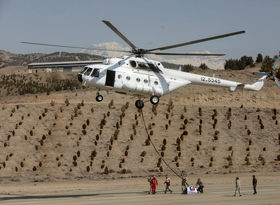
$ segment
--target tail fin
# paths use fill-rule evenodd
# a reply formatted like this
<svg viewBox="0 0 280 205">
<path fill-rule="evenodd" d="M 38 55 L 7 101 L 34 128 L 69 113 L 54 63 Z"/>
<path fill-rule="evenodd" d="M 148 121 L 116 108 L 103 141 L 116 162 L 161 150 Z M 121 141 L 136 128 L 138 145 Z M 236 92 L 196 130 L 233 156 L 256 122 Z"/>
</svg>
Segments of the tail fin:
<svg viewBox="0 0 280 205">
<path fill-rule="evenodd" d="M 267 75 L 264 76 L 257 80 L 258 81 L 253 84 L 246 84 L 244 85 L 244 89 L 254 90 L 255 91 L 259 91 L 263 86 L 266 80 L 267 76 Z"/>
</svg>

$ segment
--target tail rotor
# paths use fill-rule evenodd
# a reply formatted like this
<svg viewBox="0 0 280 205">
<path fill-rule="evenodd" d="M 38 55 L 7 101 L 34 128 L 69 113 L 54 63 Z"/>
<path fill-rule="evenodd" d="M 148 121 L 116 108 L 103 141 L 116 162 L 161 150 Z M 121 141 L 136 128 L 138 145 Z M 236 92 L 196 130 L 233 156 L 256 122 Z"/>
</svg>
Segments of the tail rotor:
<svg viewBox="0 0 280 205">
<path fill-rule="evenodd" d="M 280 58 L 278 56 L 274 63 L 272 67 L 272 71 L 270 72 L 256 72 L 252 73 L 255 75 L 262 76 L 267 76 L 266 79 L 270 79 L 275 81 L 275 82 L 278 86 L 280 89 L 280 80 L 276 77 L 277 73 L 277 72 L 279 68 L 277 70 L 277 66 L 280 62 Z"/>
</svg>

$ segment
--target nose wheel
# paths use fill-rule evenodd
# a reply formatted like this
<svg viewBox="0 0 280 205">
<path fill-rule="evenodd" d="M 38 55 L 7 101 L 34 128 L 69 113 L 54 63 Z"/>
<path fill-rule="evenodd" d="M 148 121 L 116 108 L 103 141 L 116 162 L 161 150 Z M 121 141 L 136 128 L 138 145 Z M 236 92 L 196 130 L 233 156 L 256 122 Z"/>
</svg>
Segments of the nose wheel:
<svg viewBox="0 0 280 205">
<path fill-rule="evenodd" d="M 138 109 L 142 109 L 144 106 L 144 102 L 141 100 L 136 100 L 135 105 Z"/>
<path fill-rule="evenodd" d="M 150 101 L 153 105 L 154 103 L 154 105 L 159 103 L 159 97 L 157 96 L 153 96 L 155 95 L 151 96 Z"/>
<path fill-rule="evenodd" d="M 101 102 L 103 100 L 103 96 L 99 94 L 99 91 L 96 96 L 96 100 L 97 102 Z"/>
</svg>

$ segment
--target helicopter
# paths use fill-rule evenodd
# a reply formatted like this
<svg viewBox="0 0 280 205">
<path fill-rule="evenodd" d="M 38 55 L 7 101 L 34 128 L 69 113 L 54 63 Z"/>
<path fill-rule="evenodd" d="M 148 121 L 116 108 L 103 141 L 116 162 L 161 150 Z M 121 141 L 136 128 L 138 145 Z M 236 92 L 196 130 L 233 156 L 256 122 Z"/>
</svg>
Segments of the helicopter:
<svg viewBox="0 0 280 205">
<path fill-rule="evenodd" d="M 160 51 L 218 39 L 245 33 L 244 30 L 187 42 L 149 49 L 139 48 L 129 40 L 109 21 L 103 20 L 103 22 L 125 42 L 130 46 L 131 50 L 102 49 L 100 48 L 89 48 L 70 46 L 49 44 L 29 42 L 22 42 L 22 43 L 57 47 L 113 51 L 128 53 L 121 58 L 107 58 L 100 64 L 86 65 L 77 75 L 78 80 L 84 85 L 91 85 L 97 87 L 96 98 L 96 102 L 100 102 L 104 99 L 100 92 L 100 91 L 110 89 L 122 94 L 126 94 L 129 93 L 137 96 L 135 103 L 136 108 L 142 109 L 144 106 L 143 98 L 150 97 L 150 102 L 154 105 L 158 104 L 161 97 L 181 87 L 191 84 L 226 87 L 233 91 L 240 88 L 256 91 L 260 90 L 263 86 L 266 80 L 274 76 L 274 79 L 280 88 L 280 86 L 278 79 L 274 75 L 277 63 L 271 73 L 256 73 L 256 75 L 264 75 L 253 84 L 248 84 L 212 77 L 184 72 L 177 70 L 166 68 L 158 61 L 150 59 L 144 56 L 148 54 L 161 55 L 192 56 L 223 56 L 226 54 L 202 53 L 184 53 L 162 52 Z"/>
</svg>

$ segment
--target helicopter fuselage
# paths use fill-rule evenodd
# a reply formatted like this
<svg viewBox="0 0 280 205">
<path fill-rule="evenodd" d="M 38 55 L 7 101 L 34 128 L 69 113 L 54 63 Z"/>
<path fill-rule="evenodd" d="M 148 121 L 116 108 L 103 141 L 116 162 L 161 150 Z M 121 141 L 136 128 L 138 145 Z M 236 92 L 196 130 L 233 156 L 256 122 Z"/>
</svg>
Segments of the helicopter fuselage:
<svg viewBox="0 0 280 205">
<path fill-rule="evenodd" d="M 233 91 L 235 90 L 237 86 L 242 84 L 242 83 L 220 79 L 218 78 L 194 74 L 165 68 L 160 62 L 145 58 L 129 57 L 126 56 L 122 58 L 116 58 L 106 59 L 103 64 L 95 64 L 86 66 L 78 75 L 78 79 L 84 84 L 88 85 L 92 85 L 101 89 L 113 89 L 135 93 L 140 96 L 145 95 L 150 95 L 159 97 L 169 93 L 176 89 L 191 83 L 228 87 Z"/>
</svg>

